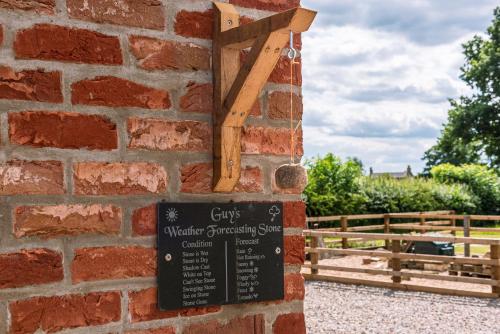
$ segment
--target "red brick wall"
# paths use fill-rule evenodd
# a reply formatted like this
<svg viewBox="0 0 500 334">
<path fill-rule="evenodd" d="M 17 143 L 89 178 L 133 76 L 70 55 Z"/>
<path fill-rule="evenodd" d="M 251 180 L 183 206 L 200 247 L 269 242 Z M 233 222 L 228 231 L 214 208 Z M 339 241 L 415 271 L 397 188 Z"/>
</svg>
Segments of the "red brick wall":
<svg viewBox="0 0 500 334">
<path fill-rule="evenodd" d="M 242 143 L 242 177 L 233 194 L 212 194 L 211 63 L 212 6 L 209 0 L 0 0 L 0 333 L 51 333 L 73 329 L 78 333 L 244 333 L 305 333 L 302 305 L 304 286 L 299 270 L 304 258 L 301 231 L 304 225 L 304 206 L 297 193 L 280 191 L 273 183 L 274 170 L 288 160 L 289 146 L 287 112 L 289 68 L 285 57 L 279 64 L 253 109 L 244 131 Z M 154 203 L 162 199 L 173 201 L 285 201 L 285 301 L 160 312 L 156 306 L 156 259 Z M 298 0 L 229 0 L 240 9 L 244 23 L 299 5 Z M 297 118 L 301 117 L 300 71 L 298 67 L 294 86 Z M 294 43 L 300 48 L 300 35 Z M 301 140 L 297 151 L 302 154 Z"/>
</svg>

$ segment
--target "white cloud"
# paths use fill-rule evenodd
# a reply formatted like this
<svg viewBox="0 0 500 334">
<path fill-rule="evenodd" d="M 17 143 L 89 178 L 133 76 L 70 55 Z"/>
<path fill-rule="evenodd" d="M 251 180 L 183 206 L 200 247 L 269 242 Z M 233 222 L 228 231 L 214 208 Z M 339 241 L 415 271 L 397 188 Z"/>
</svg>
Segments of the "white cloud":
<svg viewBox="0 0 500 334">
<path fill-rule="evenodd" d="M 304 140 L 306 157 L 332 152 L 343 157 L 356 156 L 363 160 L 366 166 L 373 166 L 376 171 L 404 170 L 409 163 L 418 171 L 423 165 L 421 158 L 425 150 L 434 144 L 449 107 L 448 98 L 455 98 L 470 91 L 458 77 L 463 60 L 461 44 L 486 28 L 492 18 L 493 2 L 484 1 L 479 5 L 472 6 L 470 1 L 429 1 L 421 0 L 405 1 L 385 0 L 381 1 L 315 0 L 305 0 L 302 6 L 321 9 L 318 20 L 310 31 L 303 34 L 304 118 Z"/>
</svg>

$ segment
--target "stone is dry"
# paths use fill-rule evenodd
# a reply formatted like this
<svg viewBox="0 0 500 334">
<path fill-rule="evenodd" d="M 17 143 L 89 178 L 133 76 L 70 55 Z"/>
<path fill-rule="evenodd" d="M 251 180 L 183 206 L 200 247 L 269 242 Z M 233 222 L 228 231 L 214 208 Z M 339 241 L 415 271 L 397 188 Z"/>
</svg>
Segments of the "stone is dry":
<svg viewBox="0 0 500 334">
<path fill-rule="evenodd" d="M 63 174 L 63 166 L 61 162 L 57 161 L 24 161 L 17 160 L 11 161 L 4 164 L 0 164 L 0 195 L 54 195 L 65 193 Z"/>
<path fill-rule="evenodd" d="M 129 148 L 169 151 L 190 151 L 205 152 L 210 150 L 212 137 L 210 127 L 208 123 L 195 121 L 172 121 L 161 119 L 130 118 L 128 121 L 128 132 L 130 137 Z"/>
<path fill-rule="evenodd" d="M 14 288 L 31 285 L 44 284 L 61 281 L 64 277 L 62 261 L 62 254 L 53 250 L 45 249 L 26 249 L 14 253 L 0 254 L 0 289 L 10 288 Z"/>
<path fill-rule="evenodd" d="M 196 164 L 192 164 L 186 165 L 181 168 L 181 192 L 190 193 L 211 193 L 213 185 L 213 163 L 198 163 Z M 251 193 L 262 192 L 263 186 L 262 173 L 259 167 L 253 167 L 247 166 L 241 170 L 241 175 L 238 183 L 233 191 L 238 192 L 246 192 Z"/>
<path fill-rule="evenodd" d="M 132 323 L 138 322 L 177 317 L 178 315 L 188 317 L 217 312 L 221 310 L 221 306 L 200 307 L 169 311 L 160 311 L 157 302 L 157 288 L 148 288 L 148 289 L 137 291 L 133 291 L 129 292 L 129 313 Z"/>
<path fill-rule="evenodd" d="M 9 136 L 11 143 L 30 146 L 41 147 L 51 147 L 67 149 L 78 149 L 85 148 L 91 150 L 108 150 L 117 149 L 118 143 L 116 125 L 107 118 L 102 116 L 82 114 L 67 112 L 33 111 L 26 111 L 28 112 L 9 113 Z"/>
<path fill-rule="evenodd" d="M 0 0 L 0 8 L 15 10 L 30 11 L 35 12 L 39 14 L 46 14 L 50 15 L 54 14 L 55 9 L 56 5 L 56 0 Z"/>
<path fill-rule="evenodd" d="M 123 63 L 121 50 L 119 40 L 117 37 L 105 35 L 91 30 L 72 28 L 62 26 L 47 24 L 37 24 L 30 28 L 18 31 L 14 43 L 14 50 L 17 58 L 28 59 L 32 59 L 51 60 L 93 64 L 120 65 Z"/>
<path fill-rule="evenodd" d="M 148 37 L 134 36 L 129 37 L 130 46 L 130 50 L 137 60 L 138 67 L 148 70 L 210 70 L 210 54 L 209 50 L 191 43 L 181 43 L 173 41 L 162 40 Z"/>
<path fill-rule="evenodd" d="M 16 301 L 10 303 L 9 308 L 11 316 L 11 323 L 10 334 L 19 334 L 34 333 L 42 330 L 51 333 L 66 329 L 88 326 L 102 325 L 107 323 L 119 321 L 121 314 L 121 301 L 120 292 L 98 292 L 81 295 L 70 295 L 43 297 L 36 297 L 24 300 Z"/>
<path fill-rule="evenodd" d="M 305 240 L 303 236 L 284 236 L 284 260 L 286 264 L 296 264 L 303 265 L 305 258 L 304 247 L 305 249 Z"/>
<path fill-rule="evenodd" d="M 243 334 L 265 334 L 265 322 L 264 315 L 259 314 L 238 318 L 233 318 L 228 322 L 223 324 L 216 320 L 188 325 L 182 332 L 182 334 L 204 334 L 208 333 L 221 334 L 230 334 L 234 333 Z"/>
<path fill-rule="evenodd" d="M 40 236 L 44 238 L 49 238 L 64 235 L 77 235 L 86 233 L 103 234 L 118 234 L 120 231 L 122 216 L 121 208 L 115 206 L 98 204 L 86 205 L 81 204 L 65 205 L 64 204 L 52 206 L 28 206 L 16 207 L 15 212 L 14 233 L 17 238 L 28 236 Z"/>
<path fill-rule="evenodd" d="M 57 103 L 63 102 L 63 98 L 61 88 L 61 72 L 56 71 L 52 72 L 47 72 L 41 69 L 35 70 L 28 70 L 18 71 L 6 66 L 0 66 L 0 99 L 10 99 Z"/>
<path fill-rule="evenodd" d="M 147 248 L 136 246 L 130 246 L 126 247 L 108 247 L 86 248 L 76 249 L 74 259 L 71 266 L 73 284 L 85 281 L 90 281 L 110 279 L 123 279 L 137 277 L 151 277 L 156 275 L 156 250 L 153 248 Z"/>
<path fill-rule="evenodd" d="M 288 314 L 283 314 L 278 316 L 275 321 L 273 325 L 273 334 L 288 334 L 292 333 L 297 334 L 306 334 L 305 322 L 305 318 L 303 313 L 290 313 Z"/>
<path fill-rule="evenodd" d="M 286 128 L 276 128 L 247 126 L 243 128 L 241 142 L 241 147 L 242 153 L 249 154 L 261 154 L 284 155 L 290 155 L 290 129 Z M 303 156 L 302 139 L 302 131 L 299 129 L 295 135 L 295 152 L 297 156 Z"/>
<path fill-rule="evenodd" d="M 168 109 L 171 105 L 169 94 L 167 91 L 146 86 L 121 78 L 110 76 L 100 76 L 93 79 L 83 80 L 72 84 L 72 104 L 92 105 L 114 107 L 134 107 L 152 109 Z"/>
<path fill-rule="evenodd" d="M 123 0 L 119 1 L 113 0 L 67 0 L 67 10 L 70 17 L 98 23 L 108 23 L 127 26 L 147 28 L 158 30 L 163 30 L 165 26 L 165 15 L 163 6 L 161 0 Z"/>
<path fill-rule="evenodd" d="M 163 166 L 156 163 L 136 162 L 132 163 L 118 163 L 83 162 L 74 164 L 74 174 L 75 194 L 80 195 L 135 195 L 155 193 L 165 193 L 167 185 L 167 174 Z"/>
</svg>

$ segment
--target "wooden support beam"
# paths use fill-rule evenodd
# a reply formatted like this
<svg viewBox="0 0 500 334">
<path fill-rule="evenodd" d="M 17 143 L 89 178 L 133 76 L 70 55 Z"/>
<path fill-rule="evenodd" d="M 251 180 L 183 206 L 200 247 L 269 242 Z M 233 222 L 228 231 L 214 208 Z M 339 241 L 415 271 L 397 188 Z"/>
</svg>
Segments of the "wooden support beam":
<svg viewBox="0 0 500 334">
<path fill-rule="evenodd" d="M 316 12 L 301 8 L 297 8 L 259 20 L 244 26 L 239 27 L 239 15 L 234 6 L 224 3 L 214 2 L 215 8 L 215 16 L 213 46 L 214 108 L 213 122 L 214 126 L 214 192 L 231 192 L 239 180 L 241 171 L 241 129 L 249 113 L 259 94 L 277 63 L 289 39 L 289 31 L 302 32 L 308 30 L 314 19 Z M 253 46 L 244 63 L 240 69 L 240 49 Z"/>
<path fill-rule="evenodd" d="M 238 49 L 244 49 L 251 46 L 256 38 L 263 34 L 268 34 L 274 32 L 278 32 L 288 34 L 290 30 L 297 34 L 308 30 L 317 12 L 302 8 L 295 8 L 245 25 L 237 29 L 232 29 L 222 32 L 220 36 L 220 41 L 222 46 Z"/>
</svg>

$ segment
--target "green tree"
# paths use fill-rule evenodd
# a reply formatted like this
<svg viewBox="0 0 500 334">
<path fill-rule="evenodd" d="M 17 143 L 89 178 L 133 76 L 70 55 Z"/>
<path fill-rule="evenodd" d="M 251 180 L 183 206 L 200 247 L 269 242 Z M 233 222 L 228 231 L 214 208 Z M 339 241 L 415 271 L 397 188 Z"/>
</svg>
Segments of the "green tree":
<svg viewBox="0 0 500 334">
<path fill-rule="evenodd" d="M 307 212 L 309 216 L 319 216 L 343 214 L 347 214 L 359 212 L 359 207 L 364 200 L 360 194 L 360 190 L 359 179 L 362 174 L 362 170 L 359 161 L 348 160 L 344 162 L 339 158 L 330 153 L 322 158 L 318 157 L 305 163 L 308 169 L 308 184 L 304 192 L 306 198 L 307 208 Z"/>
<path fill-rule="evenodd" d="M 483 165 L 468 164 L 460 166 L 456 166 L 449 164 L 442 164 L 432 168 L 431 173 L 432 179 L 436 180 L 441 183 L 448 184 L 461 184 L 467 186 L 471 192 L 478 199 L 477 212 L 484 214 L 500 214 L 500 179 L 496 173 L 492 170 Z"/>
<path fill-rule="evenodd" d="M 451 100 L 451 108 L 448 113 L 448 118 L 437 144 L 432 147 L 425 153 L 423 158 L 426 162 L 425 172 L 429 172 L 433 166 L 444 163 L 458 164 L 485 162 L 496 169 L 500 169 L 500 6 L 494 10 L 494 18 L 492 24 L 487 30 L 487 39 L 477 36 L 463 45 L 465 60 L 465 64 L 461 69 L 461 77 L 473 91 L 472 96 L 463 96 L 456 100 Z"/>
</svg>

